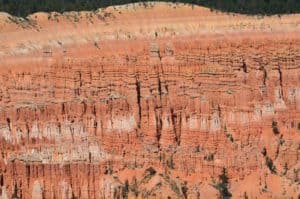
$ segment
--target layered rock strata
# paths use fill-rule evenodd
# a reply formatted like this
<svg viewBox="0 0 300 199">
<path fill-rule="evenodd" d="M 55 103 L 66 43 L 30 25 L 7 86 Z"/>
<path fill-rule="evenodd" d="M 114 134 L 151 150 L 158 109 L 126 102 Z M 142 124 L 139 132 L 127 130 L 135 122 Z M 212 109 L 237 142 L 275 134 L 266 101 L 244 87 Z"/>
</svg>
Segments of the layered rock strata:
<svg viewBox="0 0 300 199">
<path fill-rule="evenodd" d="M 225 167 L 229 180 L 228 189 L 235 198 L 296 198 L 299 192 L 300 106 L 300 15 L 290 15 L 265 17 L 218 13 L 205 8 L 187 5 L 158 3 L 141 5 L 135 4 L 91 12 L 69 13 L 39 13 L 29 16 L 26 20 L 2 14 L 0 22 L 0 135 L 1 139 L 0 176 L 0 195 L 3 199 L 10 198 L 79 198 L 85 199 L 104 198 L 215 198 L 221 196 L 218 190 L 219 176 Z"/>
</svg>

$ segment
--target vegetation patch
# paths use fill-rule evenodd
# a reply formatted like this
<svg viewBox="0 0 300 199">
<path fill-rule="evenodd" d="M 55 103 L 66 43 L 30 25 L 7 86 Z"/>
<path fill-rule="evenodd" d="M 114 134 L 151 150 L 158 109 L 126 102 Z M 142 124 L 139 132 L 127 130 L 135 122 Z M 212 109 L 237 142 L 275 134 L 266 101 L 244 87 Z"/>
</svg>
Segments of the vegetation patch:
<svg viewBox="0 0 300 199">
<path fill-rule="evenodd" d="M 186 181 L 182 184 L 181 188 L 182 194 L 183 192 L 184 199 L 187 199 L 188 197 L 188 191 L 187 182 Z"/>
<path fill-rule="evenodd" d="M 169 159 L 169 160 L 166 161 L 168 168 L 173 169 L 175 168 L 175 164 L 173 160 L 173 155 L 171 155 Z"/>
<path fill-rule="evenodd" d="M 234 138 L 233 138 L 232 134 L 228 133 L 227 135 L 226 133 L 226 136 L 228 139 L 229 140 L 232 142 L 234 142 Z"/>
<path fill-rule="evenodd" d="M 279 128 L 278 130 L 278 125 L 276 121 L 273 121 L 272 124 L 272 129 L 274 134 L 277 135 L 280 133 Z"/>
<path fill-rule="evenodd" d="M 213 161 L 214 159 L 214 153 L 210 153 L 210 154 L 204 157 L 204 160 L 209 161 Z"/>
<path fill-rule="evenodd" d="M 141 184 L 149 182 L 150 179 L 156 174 L 156 170 L 152 167 L 149 167 L 149 168 L 145 170 L 145 174 L 143 175 L 145 175 L 143 179 L 141 180 Z"/>
<path fill-rule="evenodd" d="M 122 188 L 122 195 L 123 199 L 127 199 L 128 198 L 129 188 L 129 184 L 128 180 L 126 180 L 124 186 Z"/>
<path fill-rule="evenodd" d="M 170 181 L 170 185 L 172 190 L 178 195 L 180 195 L 180 190 L 175 181 Z"/>
<path fill-rule="evenodd" d="M 219 176 L 219 183 L 213 185 L 213 187 L 219 191 L 221 198 L 231 198 L 232 194 L 230 192 L 228 186 L 229 188 L 229 180 L 227 176 L 227 172 L 226 168 L 223 168 L 222 172 Z"/>
<path fill-rule="evenodd" d="M 266 164 L 269 169 L 271 172 L 271 173 L 276 174 L 277 172 L 276 173 L 276 168 L 274 164 L 272 159 L 267 156 L 266 157 Z"/>
</svg>

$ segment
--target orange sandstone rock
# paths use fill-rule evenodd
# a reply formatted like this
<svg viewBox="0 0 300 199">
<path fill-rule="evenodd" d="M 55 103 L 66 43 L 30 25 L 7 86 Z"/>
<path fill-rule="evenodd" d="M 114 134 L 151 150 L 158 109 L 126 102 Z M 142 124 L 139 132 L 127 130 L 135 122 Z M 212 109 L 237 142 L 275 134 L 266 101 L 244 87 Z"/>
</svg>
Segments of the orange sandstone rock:
<svg viewBox="0 0 300 199">
<path fill-rule="evenodd" d="M 215 198 L 220 195 L 213 185 L 219 182 L 218 177 L 225 167 L 229 178 L 229 190 L 236 199 L 246 195 L 250 198 L 295 198 L 299 192 L 300 90 L 300 15 L 290 15 L 263 17 L 213 12 L 205 8 L 180 4 L 155 3 L 144 6 L 136 4 L 100 9 L 94 12 L 36 13 L 23 20 L 4 14 L 0 14 L 0 135 L 1 139 L 0 176 L 0 198 L 38 198 L 80 198 L 84 199 L 109 198 Z"/>
</svg>

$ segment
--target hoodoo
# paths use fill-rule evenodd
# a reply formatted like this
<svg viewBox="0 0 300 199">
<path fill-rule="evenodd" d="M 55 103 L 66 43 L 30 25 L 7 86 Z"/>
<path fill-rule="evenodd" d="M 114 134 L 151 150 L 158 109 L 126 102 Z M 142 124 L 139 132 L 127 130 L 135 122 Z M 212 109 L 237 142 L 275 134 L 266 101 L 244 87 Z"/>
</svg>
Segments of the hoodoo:
<svg viewBox="0 0 300 199">
<path fill-rule="evenodd" d="M 299 193 L 300 149 L 300 14 L 276 16 L 252 16 L 218 12 L 199 6 L 165 3 L 150 3 L 146 4 L 131 4 L 100 9 L 93 12 L 35 13 L 24 19 L 0 13 L 0 198 L 49 199 L 154 198 L 215 198 L 219 197 L 246 198 L 297 198 Z"/>
</svg>

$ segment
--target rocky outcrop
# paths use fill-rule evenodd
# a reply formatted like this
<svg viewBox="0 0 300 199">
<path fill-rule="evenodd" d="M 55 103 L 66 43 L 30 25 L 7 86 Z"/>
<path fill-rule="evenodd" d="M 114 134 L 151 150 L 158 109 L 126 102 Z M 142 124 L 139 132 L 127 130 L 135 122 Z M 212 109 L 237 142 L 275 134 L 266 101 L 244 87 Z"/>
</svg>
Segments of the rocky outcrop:
<svg viewBox="0 0 300 199">
<path fill-rule="evenodd" d="M 299 15 L 291 15 L 260 18 L 239 15 L 216 13 L 200 7 L 160 3 L 144 7 L 136 5 L 109 8 L 95 12 L 36 14 L 24 21 L 5 15 L 1 16 L 0 81 L 0 135 L 1 139 L 0 182 L 2 198 L 152 198 L 214 198 L 223 193 L 218 190 L 219 177 L 225 167 L 229 181 L 228 187 L 234 198 L 246 197 L 273 198 L 296 197 L 299 192 L 300 64 Z"/>
</svg>

